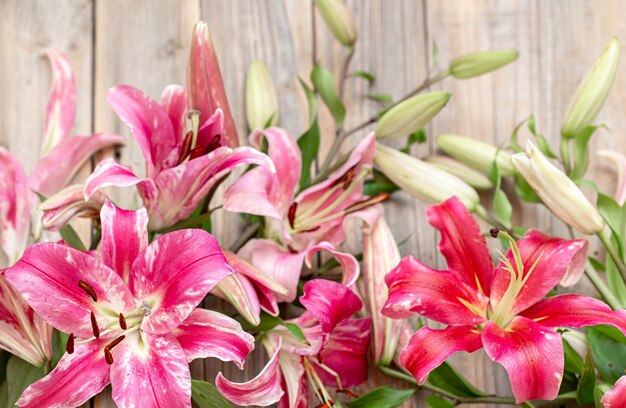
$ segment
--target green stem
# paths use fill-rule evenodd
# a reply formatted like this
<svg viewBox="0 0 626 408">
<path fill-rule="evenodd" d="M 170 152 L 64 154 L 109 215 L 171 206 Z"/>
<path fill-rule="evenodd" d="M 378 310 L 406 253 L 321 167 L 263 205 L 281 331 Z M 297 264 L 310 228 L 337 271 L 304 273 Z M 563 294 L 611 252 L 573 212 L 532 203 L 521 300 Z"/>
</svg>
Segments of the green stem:
<svg viewBox="0 0 626 408">
<path fill-rule="evenodd" d="M 585 272 L 587 276 L 597 290 L 608 304 L 615 310 L 623 308 L 621 302 L 615 296 L 601 278 L 589 260 L 587 260 Z"/>
<path fill-rule="evenodd" d="M 563 138 L 562 137 L 560 147 L 561 153 L 561 157 L 565 170 L 566 174 L 569 174 L 571 170 L 570 156 L 569 145 L 569 139 Z"/>
<path fill-rule="evenodd" d="M 626 266 L 622 258 L 619 253 L 619 251 L 612 240 L 610 234 L 606 228 L 601 231 L 597 235 L 605 248 L 610 257 L 612 258 L 619 270 L 623 280 L 626 284 Z"/>
<path fill-rule="evenodd" d="M 181 221 L 172 226 L 159 231 L 158 232 L 162 234 L 182 229 L 192 228 L 200 226 L 206 220 L 210 218 L 213 212 L 222 207 L 221 205 L 216 207 L 201 215 L 195 217 L 191 217 Z"/>
</svg>

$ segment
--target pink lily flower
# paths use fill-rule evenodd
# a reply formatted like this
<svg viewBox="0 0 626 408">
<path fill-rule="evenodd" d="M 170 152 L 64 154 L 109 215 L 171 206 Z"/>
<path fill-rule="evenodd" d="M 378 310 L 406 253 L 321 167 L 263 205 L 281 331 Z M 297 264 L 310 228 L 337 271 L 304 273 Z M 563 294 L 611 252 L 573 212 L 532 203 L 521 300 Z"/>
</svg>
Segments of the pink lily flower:
<svg viewBox="0 0 626 408">
<path fill-rule="evenodd" d="M 76 184 L 67 187 L 55 194 L 47 198 L 44 202 L 39 205 L 39 210 L 43 211 L 42 222 L 43 228 L 50 231 L 57 231 L 69 223 L 74 217 L 91 218 L 98 218 L 102 207 L 106 200 L 106 196 L 102 192 L 97 192 L 89 199 L 85 201 L 84 194 L 84 185 L 80 184 Z"/>
<path fill-rule="evenodd" d="M 332 400 L 327 387 L 337 388 L 339 392 L 355 395 L 349 388 L 357 386 L 366 381 L 368 375 L 367 362 L 370 322 L 370 318 L 350 318 L 363 307 L 361 300 L 345 286 L 335 282 L 319 279 L 308 281 L 304 286 L 304 294 L 299 301 L 308 310 L 298 318 L 291 321 L 299 326 L 306 337 L 306 342 L 302 342 L 291 335 L 285 327 L 278 326 L 264 336 L 263 343 L 271 359 L 258 376 L 251 380 L 243 383 L 234 383 L 228 380 L 220 373 L 216 380 L 216 386 L 227 399 L 238 405 L 259 405 L 266 406 L 278 402 L 278 407 L 308 407 L 309 386 L 312 386 L 318 398 L 323 406 L 332 406 Z"/>
<path fill-rule="evenodd" d="M 295 139 L 281 128 L 269 128 L 262 131 L 253 132 L 250 137 L 251 145 L 261 147 L 264 137 L 268 144 L 268 155 L 275 164 L 276 172 L 272 173 L 262 168 L 253 169 L 242 176 L 226 191 L 223 207 L 229 211 L 259 215 L 266 217 L 265 239 L 250 240 L 238 253 L 267 274 L 271 276 L 289 290 L 289 296 L 279 296 L 279 300 L 288 301 L 295 299 L 297 284 L 304 261 L 312 258 L 312 254 L 322 249 L 326 250 L 343 262 L 352 262 L 345 258 L 352 257 L 335 249 L 345 238 L 343 223 L 346 217 L 384 200 L 387 196 L 365 197 L 362 192 L 364 179 L 368 176 L 375 151 L 375 138 L 373 134 L 364 139 L 352 152 L 344 164 L 325 179 L 297 194 L 302 165 L 301 154 Z M 349 269 L 350 273 L 344 275 L 343 283 L 348 286 L 352 285 L 358 276 L 358 269 Z"/>
<path fill-rule="evenodd" d="M 10 283 L 21 292 L 30 306 L 51 325 L 70 335 L 64 355 L 51 373 L 25 390 L 17 404 L 22 407 L 71 407 L 80 405 L 111 383 L 113 399 L 119 407 L 191 407 L 191 384 L 188 363 L 197 358 L 215 357 L 225 361 L 234 361 L 241 369 L 246 355 L 253 349 L 253 338 L 242 330 L 237 322 L 219 313 L 196 308 L 205 296 L 220 280 L 233 273 L 213 236 L 201 230 L 189 229 L 168 233 L 148 244 L 147 225 L 148 219 L 146 210 L 132 211 L 121 210 L 108 202 L 101 208 L 102 238 L 99 257 L 56 243 L 40 243 L 28 248 L 21 260 L 5 272 Z"/>
<path fill-rule="evenodd" d="M 395 319 L 406 318 L 415 313 L 447 325 L 445 329 L 420 328 L 400 354 L 400 364 L 412 373 L 421 385 L 426 379 L 429 373 L 454 353 L 461 351 L 471 352 L 483 348 L 492 360 L 504 366 L 508 372 L 516 402 L 538 399 L 552 400 L 557 396 L 564 369 L 564 355 L 561 337 L 554 329 L 563 326 L 577 328 L 590 325 L 609 324 L 626 333 L 626 310 L 613 311 L 600 300 L 573 294 L 565 294 L 543 299 L 562 279 L 575 281 L 579 278 L 585 263 L 588 243 L 584 240 L 565 240 L 547 236 L 536 230 L 531 230 L 517 243 L 504 232 L 512 247 L 497 267 L 493 267 L 488 248 L 476 222 L 458 199 L 453 197 L 442 204 L 428 208 L 429 221 L 441 232 L 440 250 L 447 260 L 449 270 L 435 270 L 408 256 L 385 278 L 389 289 L 389 296 L 382 313 Z"/>
<path fill-rule="evenodd" d="M 121 85 L 108 90 L 108 100 L 112 107 L 138 141 L 146 161 L 146 178 L 138 177 L 129 167 L 123 166 L 110 159 L 102 161 L 85 183 L 85 197 L 89 198 L 102 188 L 109 186 L 125 187 L 136 186 L 149 215 L 151 230 L 159 230 L 170 226 L 190 216 L 209 192 L 215 186 L 237 166 L 255 164 L 265 167 L 270 173 L 274 166 L 267 156 L 254 149 L 247 147 L 232 148 L 220 145 L 223 132 L 223 115 L 220 108 L 200 126 L 195 114 L 191 131 L 185 133 L 185 118 L 188 112 L 187 93 L 183 87 L 172 85 L 165 89 L 160 104 L 133 87 Z"/>
<path fill-rule="evenodd" d="M 609 150 L 601 150 L 597 152 L 598 155 L 607 159 L 613 164 L 617 177 L 617 187 L 614 196 L 615 199 L 618 204 L 623 205 L 626 200 L 626 157 L 623 155 L 617 152 Z"/>
<path fill-rule="evenodd" d="M 606 393 L 601 400 L 603 408 L 621 408 L 626 406 L 626 376 L 622 376 L 615 384 L 613 388 Z"/>
</svg>

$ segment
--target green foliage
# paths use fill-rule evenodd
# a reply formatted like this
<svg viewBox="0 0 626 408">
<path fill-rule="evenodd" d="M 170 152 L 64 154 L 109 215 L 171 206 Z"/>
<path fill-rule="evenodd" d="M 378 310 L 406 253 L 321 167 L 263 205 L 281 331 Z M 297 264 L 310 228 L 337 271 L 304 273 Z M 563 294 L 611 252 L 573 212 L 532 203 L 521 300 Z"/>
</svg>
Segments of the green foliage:
<svg viewBox="0 0 626 408">
<path fill-rule="evenodd" d="M 509 230 L 512 225 L 512 206 L 507 196 L 501 188 L 502 177 L 501 176 L 497 164 L 497 154 L 496 157 L 491 165 L 489 172 L 489 177 L 494 187 L 494 193 L 492 205 L 498 221 Z"/>
<path fill-rule="evenodd" d="M 72 226 L 68 224 L 59 230 L 62 238 L 67 244 L 74 248 L 85 251 L 86 247 Z"/>
<path fill-rule="evenodd" d="M 487 395 L 472 385 L 449 364 L 445 361 L 444 363 L 431 372 L 428 378 L 428 382 L 433 385 L 460 397 L 482 397 Z"/>
<path fill-rule="evenodd" d="M 307 86 L 305 82 L 300 79 L 300 83 L 307 97 L 309 112 L 309 119 L 310 125 L 308 129 L 298 138 L 297 143 L 301 152 L 302 162 L 302 168 L 299 183 L 300 190 L 304 189 L 310 185 L 311 181 L 311 167 L 313 163 L 317 158 L 320 142 L 320 132 L 317 117 L 318 110 L 316 97 L 312 90 Z"/>
<path fill-rule="evenodd" d="M 400 405 L 409 399 L 415 391 L 413 390 L 403 390 L 395 389 L 385 386 L 375 389 L 355 400 L 345 403 L 350 408 L 392 408 Z"/>
<path fill-rule="evenodd" d="M 233 406 L 222 396 L 214 385 L 203 381 L 192 379 L 192 401 L 200 408 L 229 408 Z"/>
<path fill-rule="evenodd" d="M 315 65 L 311 74 L 311 80 L 316 90 L 329 110 L 335 121 L 338 128 L 342 127 L 345 119 L 346 111 L 342 101 L 339 97 L 337 91 L 334 77 L 332 73 L 318 64 Z"/>
<path fill-rule="evenodd" d="M 31 384 L 44 377 L 45 373 L 45 369 L 42 367 L 36 367 L 13 355 L 9 360 L 7 366 L 7 394 L 8 396 L 7 407 L 13 407 L 25 389 Z"/>
<path fill-rule="evenodd" d="M 586 328 L 586 333 L 590 352 L 596 367 L 602 379 L 608 382 L 613 383 L 623 375 L 626 370 L 626 337 L 617 329 L 611 326 L 596 326 Z"/>
<path fill-rule="evenodd" d="M 366 71 L 356 71 L 351 74 L 352 77 L 365 79 L 369 84 L 369 85 L 373 85 L 376 79 L 374 74 Z"/>
<path fill-rule="evenodd" d="M 367 180 L 364 184 L 364 194 L 370 196 L 374 196 L 380 193 L 386 192 L 387 193 L 391 193 L 400 189 L 400 188 L 381 172 L 375 169 L 373 171 L 373 179 Z"/>
<path fill-rule="evenodd" d="M 425 404 L 426 402 L 426 407 L 431 408 L 451 408 L 456 406 L 457 404 L 454 402 L 441 397 L 436 395 L 431 395 L 426 398 Z"/>
<path fill-rule="evenodd" d="M 584 369 L 580 378 L 577 389 L 577 403 L 582 406 L 594 404 L 594 396 L 596 385 L 596 375 L 591 355 L 588 351 L 584 363 Z"/>
</svg>

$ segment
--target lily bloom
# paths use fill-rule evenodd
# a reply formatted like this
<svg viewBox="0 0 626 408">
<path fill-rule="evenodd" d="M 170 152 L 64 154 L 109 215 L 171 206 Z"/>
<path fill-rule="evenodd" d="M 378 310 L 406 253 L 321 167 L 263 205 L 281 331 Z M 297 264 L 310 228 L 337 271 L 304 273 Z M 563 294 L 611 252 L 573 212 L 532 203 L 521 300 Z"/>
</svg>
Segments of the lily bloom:
<svg viewBox="0 0 626 408">
<path fill-rule="evenodd" d="M 561 280 L 568 284 L 578 281 L 583 271 L 588 243 L 584 240 L 566 240 L 547 236 L 536 230 L 531 230 L 517 243 L 504 232 L 512 247 L 494 269 L 488 248 L 476 222 L 457 198 L 451 198 L 442 204 L 428 208 L 429 222 L 441 232 L 440 250 L 447 260 L 449 270 L 434 270 L 409 255 L 385 278 L 389 289 L 389 296 L 382 313 L 395 319 L 406 318 L 415 313 L 447 325 L 444 329 L 420 328 L 401 353 L 399 360 L 401 365 L 411 372 L 421 385 L 426 379 L 429 373 L 453 354 L 460 351 L 472 352 L 483 347 L 488 356 L 507 370 L 517 402 L 538 399 L 552 400 L 557 396 L 564 369 L 564 355 L 561 337 L 554 329 L 565 326 L 574 328 L 608 323 L 626 333 L 626 310 L 613 311 L 601 301 L 580 295 L 567 294 L 544 298 Z"/>
<path fill-rule="evenodd" d="M 264 138 L 268 144 L 268 154 L 276 166 L 275 174 L 260 166 L 246 173 L 227 190 L 224 200 L 224 208 L 229 211 L 253 214 L 266 217 L 265 239 L 250 240 L 239 252 L 241 256 L 275 279 L 290 291 L 288 296 L 279 296 L 279 300 L 290 301 L 295 300 L 297 284 L 304 261 L 320 250 L 326 250 L 343 262 L 353 263 L 348 258 L 354 258 L 335 249 L 345 238 L 343 223 L 347 216 L 352 215 L 385 199 L 386 195 L 367 197 L 362 194 L 364 180 L 369 175 L 375 150 L 374 134 L 368 136 L 355 148 L 342 166 L 330 174 L 325 180 L 297 193 L 302 166 L 301 154 L 295 139 L 283 129 L 271 127 L 262 131 L 252 132 L 250 139 L 251 145 L 261 147 Z M 345 275 L 343 283 L 349 286 L 358 278 L 358 267 L 353 273 Z"/>
<path fill-rule="evenodd" d="M 70 334 L 65 353 L 52 373 L 26 388 L 17 404 L 22 407 L 71 407 L 80 405 L 111 383 L 113 399 L 119 407 L 191 407 L 191 384 L 188 363 L 197 358 L 216 357 L 225 361 L 234 361 L 241 369 L 246 355 L 253 349 L 253 338 L 242 330 L 236 321 L 219 313 L 196 308 L 205 296 L 220 280 L 233 273 L 213 236 L 201 230 L 189 229 L 168 233 L 148 244 L 147 226 L 148 220 L 146 210 L 130 211 L 118 209 L 107 201 L 101 210 L 102 238 L 99 257 L 58 243 L 42 243 L 29 247 L 22 258 L 5 273 L 10 283 L 21 292 L 28 303 L 47 322 L 61 331 Z"/>
<path fill-rule="evenodd" d="M 307 310 L 298 318 L 289 322 L 299 325 L 307 341 L 297 339 L 283 326 L 277 326 L 263 337 L 263 344 L 272 358 L 258 376 L 248 382 L 234 383 L 228 380 L 220 373 L 216 380 L 216 385 L 221 394 L 234 403 L 240 405 L 268 405 L 278 402 L 279 407 L 297 407 L 308 406 L 309 386 L 313 388 L 322 406 L 333 406 L 332 400 L 327 387 L 333 387 L 352 396 L 356 395 L 348 388 L 357 386 L 367 380 L 367 353 L 369 341 L 370 318 L 350 318 L 362 308 L 362 302 L 352 291 L 345 286 L 335 282 L 316 278 L 304 284 L 304 295 L 300 297 L 300 302 Z"/>
<path fill-rule="evenodd" d="M 166 228 L 190 216 L 209 192 L 215 186 L 237 166 L 256 164 L 267 168 L 269 172 L 273 171 L 273 165 L 267 156 L 256 150 L 248 147 L 231 148 L 222 145 L 223 115 L 220 108 L 200 126 L 198 114 L 192 112 L 192 129 L 186 133 L 185 119 L 188 111 L 186 89 L 172 84 L 165 89 L 160 104 L 132 86 L 121 85 L 108 90 L 109 103 L 137 140 L 146 161 L 146 178 L 138 177 L 130 167 L 120 165 L 112 159 L 103 160 L 85 182 L 85 198 L 89 198 L 102 188 L 109 186 L 125 187 L 136 186 L 150 217 L 149 229 L 156 230 Z"/>
<path fill-rule="evenodd" d="M 626 406 L 626 376 L 622 376 L 615 384 L 613 388 L 606 393 L 601 400 L 603 408 L 620 408 Z"/>
</svg>

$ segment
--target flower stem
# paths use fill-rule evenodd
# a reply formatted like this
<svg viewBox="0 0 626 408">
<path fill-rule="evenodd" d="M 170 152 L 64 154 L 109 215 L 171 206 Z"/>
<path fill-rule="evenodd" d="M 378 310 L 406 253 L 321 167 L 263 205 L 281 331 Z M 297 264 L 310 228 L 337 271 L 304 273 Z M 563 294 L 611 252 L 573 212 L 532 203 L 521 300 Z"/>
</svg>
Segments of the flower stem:
<svg viewBox="0 0 626 408">
<path fill-rule="evenodd" d="M 597 290 L 608 304 L 615 310 L 623 308 L 622 304 L 615 296 L 601 278 L 589 260 L 587 260 L 585 272 L 587 276 Z"/>
<path fill-rule="evenodd" d="M 608 230 L 604 229 L 597 234 L 598 237 L 602 243 L 606 250 L 609 255 L 615 263 L 619 270 L 623 280 L 626 284 L 626 267 L 617 247 L 611 239 L 611 235 L 606 231 Z"/>
</svg>

